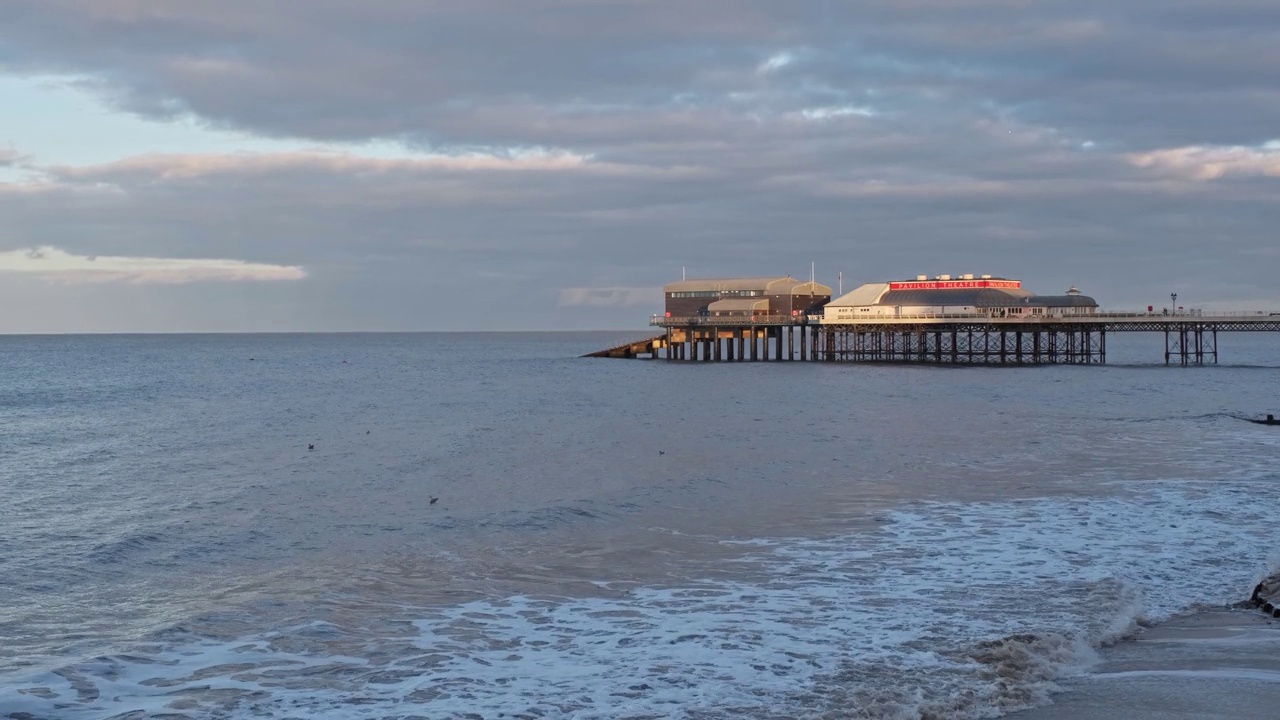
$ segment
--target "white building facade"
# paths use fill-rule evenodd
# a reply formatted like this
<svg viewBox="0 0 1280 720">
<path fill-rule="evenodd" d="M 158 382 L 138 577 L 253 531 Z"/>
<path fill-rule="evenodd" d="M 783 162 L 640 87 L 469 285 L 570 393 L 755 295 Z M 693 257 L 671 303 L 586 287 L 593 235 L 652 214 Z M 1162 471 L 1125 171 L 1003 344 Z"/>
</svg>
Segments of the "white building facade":
<svg viewBox="0 0 1280 720">
<path fill-rule="evenodd" d="M 1039 296 L 1023 288 L 1020 280 L 999 277 L 966 275 L 957 276 L 939 275 L 932 279 L 922 275 L 910 280 L 865 284 L 827 304 L 824 309 L 822 323 L 827 324 L 856 323 L 862 321 L 882 321 L 892 318 L 932 317 L 979 318 L 1018 318 L 1057 317 L 1096 313 L 1097 302 L 1073 287 L 1061 296 Z"/>
</svg>

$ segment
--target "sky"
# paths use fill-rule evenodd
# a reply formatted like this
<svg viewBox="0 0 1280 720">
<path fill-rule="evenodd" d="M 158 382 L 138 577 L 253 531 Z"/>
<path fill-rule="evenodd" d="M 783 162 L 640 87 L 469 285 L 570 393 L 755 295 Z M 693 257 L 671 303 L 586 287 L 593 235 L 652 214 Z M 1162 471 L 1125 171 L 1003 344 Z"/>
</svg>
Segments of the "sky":
<svg viewBox="0 0 1280 720">
<path fill-rule="evenodd" d="M 157 0 L 4 0 L 0 5 L 0 333 L 639 329 L 661 308 L 661 285 L 681 278 L 809 274 L 834 287 L 926 275 L 975 273 L 1020 278 L 1032 291 L 1057 295 L 1073 284 L 1111 310 L 1177 304 L 1207 309 L 1280 309 L 1280 7 L 1274 0 L 697 0 L 359 0 L 224 0 L 206 4 Z"/>
</svg>

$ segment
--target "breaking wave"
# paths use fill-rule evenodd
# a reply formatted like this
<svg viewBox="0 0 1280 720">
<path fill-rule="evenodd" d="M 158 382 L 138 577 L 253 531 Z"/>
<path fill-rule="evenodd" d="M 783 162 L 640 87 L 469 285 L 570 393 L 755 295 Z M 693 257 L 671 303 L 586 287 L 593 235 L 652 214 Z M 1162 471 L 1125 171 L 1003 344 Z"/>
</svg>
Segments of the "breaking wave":
<svg viewBox="0 0 1280 720">
<path fill-rule="evenodd" d="M 1226 604 L 1238 600 L 1276 565 L 1258 535 L 1269 531 L 1280 490 L 1273 481 L 1139 483 L 1117 498 L 1061 498 L 978 504 L 920 503 L 887 514 L 879 531 L 818 539 L 770 538 L 740 543 L 741 552 L 707 577 L 690 575 L 666 587 L 633 587 L 602 577 L 598 596 L 511 595 L 436 607 L 372 607 L 365 613 L 335 612 L 268 631 L 213 638 L 174 628 L 143 643 L 76 663 L 0 676 L 0 705 L 12 718 L 146 716 L 275 718 L 334 715 L 350 718 L 699 718 L 759 717 L 850 718 L 982 718 L 1048 702 L 1059 678 L 1089 667 L 1096 648 L 1202 604 Z"/>
</svg>

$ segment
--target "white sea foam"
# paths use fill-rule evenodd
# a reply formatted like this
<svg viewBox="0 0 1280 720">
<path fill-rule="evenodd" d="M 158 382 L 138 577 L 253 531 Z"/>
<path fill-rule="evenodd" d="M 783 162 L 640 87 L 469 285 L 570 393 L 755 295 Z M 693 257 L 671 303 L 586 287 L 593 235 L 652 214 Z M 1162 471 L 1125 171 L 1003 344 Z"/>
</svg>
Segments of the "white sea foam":
<svg viewBox="0 0 1280 720">
<path fill-rule="evenodd" d="M 96 659 L 32 676 L 0 678 L 0 709 L 35 717 L 96 718 L 128 712 L 179 712 L 190 717 L 410 717 L 624 718 L 765 716 L 828 717 L 986 717 L 1044 701 L 1057 679 L 1092 662 L 1092 648 L 1131 633 L 1136 623 L 1159 621 L 1198 605 L 1237 602 L 1276 562 L 1266 542 L 1280 494 L 1273 482 L 1145 483 L 1116 498 L 1045 499 L 983 504 L 920 503 L 886 515 L 881 531 L 822 539 L 762 539 L 744 547 L 743 572 L 668 588 L 636 588 L 620 598 L 510 597 L 412 612 L 398 632 L 369 632 L 358 623 L 301 625 L 228 642 L 193 640 Z"/>
</svg>

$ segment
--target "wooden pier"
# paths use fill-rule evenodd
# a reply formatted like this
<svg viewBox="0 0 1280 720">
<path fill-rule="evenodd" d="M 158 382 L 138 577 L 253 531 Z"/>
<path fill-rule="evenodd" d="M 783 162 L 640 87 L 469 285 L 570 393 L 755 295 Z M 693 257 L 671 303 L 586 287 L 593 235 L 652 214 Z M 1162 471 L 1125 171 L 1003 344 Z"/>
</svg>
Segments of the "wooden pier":
<svg viewBox="0 0 1280 720">
<path fill-rule="evenodd" d="M 667 347 L 668 333 L 639 340 L 626 342 L 603 350 L 587 354 L 583 357 L 620 358 L 635 358 L 646 355 L 654 359 L 659 358 L 659 351 Z"/>
<path fill-rule="evenodd" d="M 873 318 L 852 322 L 822 322 L 819 315 L 736 317 L 653 317 L 649 323 L 666 331 L 660 336 L 593 354 L 608 357 L 661 357 L 671 361 L 728 362 L 789 361 L 1011 365 L 1071 364 L 1105 364 L 1109 333 L 1164 333 L 1166 364 L 1190 365 L 1217 364 L 1219 332 L 1280 332 L 1280 313 L 1240 312 L 1210 314 L 1098 313 L 1049 317 L 1010 318 L 967 315 L 925 315 Z"/>
</svg>

